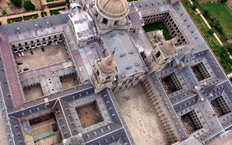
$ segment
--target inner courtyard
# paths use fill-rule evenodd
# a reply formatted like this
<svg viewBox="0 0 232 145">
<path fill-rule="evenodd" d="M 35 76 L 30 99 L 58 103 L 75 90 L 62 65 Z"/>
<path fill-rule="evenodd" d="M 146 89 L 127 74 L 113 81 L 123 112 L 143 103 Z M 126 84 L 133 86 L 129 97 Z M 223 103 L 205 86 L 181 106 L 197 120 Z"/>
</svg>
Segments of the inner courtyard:
<svg viewBox="0 0 232 145">
<path fill-rule="evenodd" d="M 43 96 L 43 94 L 40 84 L 39 85 L 35 85 L 30 87 L 24 88 L 23 87 L 23 91 L 25 96 L 25 101 L 29 101 L 37 99 Z"/>
<path fill-rule="evenodd" d="M 200 122 L 200 121 L 197 116 L 194 110 L 190 112 L 182 116 L 181 115 L 181 119 L 189 135 L 198 130 L 204 127 L 202 125 Z"/>
<path fill-rule="evenodd" d="M 62 88 L 65 90 L 73 87 L 79 85 L 79 80 L 78 82 L 77 75 L 75 74 L 73 74 L 68 76 L 62 77 L 60 77 L 60 80 L 62 84 Z"/>
<path fill-rule="evenodd" d="M 98 105 L 96 101 L 92 101 L 94 102 L 91 102 L 80 107 L 76 108 L 77 113 L 79 117 L 81 124 L 83 128 L 86 128 L 90 126 L 98 123 L 104 120 L 100 111 L 99 110 Z"/>
<path fill-rule="evenodd" d="M 18 70 L 19 73 L 23 73 L 24 72 L 23 68 L 28 68 L 29 70 L 27 71 L 35 70 L 49 66 L 64 62 L 69 61 L 69 56 L 66 49 L 65 48 L 64 42 L 59 42 L 58 44 L 53 46 L 51 45 L 44 46 L 31 49 L 24 51 L 23 50 L 24 55 L 23 57 L 21 52 L 19 57 L 18 53 L 14 53 L 15 59 Z M 19 63 L 22 62 L 22 64 L 18 65 L 17 64 L 18 63 Z M 42 52 L 42 47 L 45 50 L 43 51 Z"/>
</svg>

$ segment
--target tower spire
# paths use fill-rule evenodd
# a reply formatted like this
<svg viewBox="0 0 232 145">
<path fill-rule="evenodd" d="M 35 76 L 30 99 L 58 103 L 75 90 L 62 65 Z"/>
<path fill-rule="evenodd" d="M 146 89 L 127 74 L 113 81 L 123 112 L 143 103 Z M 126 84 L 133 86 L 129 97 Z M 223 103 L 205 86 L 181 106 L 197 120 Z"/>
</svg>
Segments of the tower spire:
<svg viewBox="0 0 232 145">
<path fill-rule="evenodd" d="M 107 59 L 106 61 L 107 65 L 111 65 L 112 64 L 114 60 L 114 56 L 116 48 L 115 47 L 112 53 Z"/>
</svg>

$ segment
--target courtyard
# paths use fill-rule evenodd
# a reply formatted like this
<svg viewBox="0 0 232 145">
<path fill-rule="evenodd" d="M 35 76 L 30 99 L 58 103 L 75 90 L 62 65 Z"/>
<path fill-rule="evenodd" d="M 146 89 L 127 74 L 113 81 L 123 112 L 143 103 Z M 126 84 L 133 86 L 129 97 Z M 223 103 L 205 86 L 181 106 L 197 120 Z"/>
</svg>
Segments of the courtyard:
<svg viewBox="0 0 232 145">
<path fill-rule="evenodd" d="M 54 113 L 50 113 L 30 120 L 29 120 L 31 128 L 31 130 L 27 132 L 25 132 L 25 137 L 27 144 L 43 145 L 52 144 L 57 144 L 61 142 L 62 141 L 62 137 L 60 132 L 57 126 L 56 127 L 56 122 L 55 118 Z"/>
<path fill-rule="evenodd" d="M 189 135 L 198 130 L 202 128 L 203 128 L 203 127 L 198 118 L 194 110 L 190 112 L 182 116 L 181 115 L 181 119 Z"/>
<path fill-rule="evenodd" d="M 161 21 L 153 23 L 145 24 L 143 27 L 146 33 L 147 32 L 148 32 L 156 30 L 163 30 L 163 34 L 166 40 L 171 40 L 172 38 L 172 36 L 170 34 L 163 21 Z"/>
<path fill-rule="evenodd" d="M 182 88 L 179 81 L 176 76 L 175 73 L 171 73 L 173 74 L 170 74 L 161 78 L 162 82 L 163 85 L 165 89 L 166 89 L 168 94 L 170 94 L 179 90 L 182 89 Z"/>
<path fill-rule="evenodd" d="M 57 64 L 63 62 L 69 61 L 69 57 L 66 50 L 65 49 L 64 42 L 61 42 L 54 46 L 50 45 L 44 46 L 44 52 L 40 49 L 43 47 L 28 50 L 23 52 L 25 56 L 23 56 L 19 57 L 17 53 L 13 54 L 15 55 L 15 60 L 18 64 L 18 62 L 22 62 L 24 64 L 18 65 L 17 64 L 19 72 L 22 73 L 24 72 L 23 70 L 24 68 L 28 68 L 30 72 L 30 70 L 34 70 Z M 34 53 L 32 54 L 31 55 L 31 50 Z M 21 72 L 20 71 L 21 69 Z"/>
<path fill-rule="evenodd" d="M 60 80 L 62 84 L 63 89 L 65 90 L 73 87 L 79 85 L 79 82 L 77 77 L 76 74 L 74 74 L 64 77 L 60 77 Z"/>
<path fill-rule="evenodd" d="M 98 105 L 96 101 L 94 101 L 87 104 L 86 104 L 77 108 L 76 109 L 78 116 L 79 116 L 82 127 L 85 128 L 98 123 L 104 120 L 102 115 L 98 107 Z"/>
<path fill-rule="evenodd" d="M 115 96 L 120 107 L 120 109 L 128 126 L 134 140 L 137 145 L 144 145 L 142 144 L 151 145 L 155 145 L 153 144 L 161 145 L 165 145 L 169 144 L 169 141 L 165 131 L 151 102 L 144 89 L 145 89 L 142 84 L 143 83 L 139 83 L 135 86 L 132 86 L 119 92 L 115 93 Z"/>
<path fill-rule="evenodd" d="M 34 100 L 43 96 L 43 93 L 40 85 L 35 85 L 37 86 L 33 86 L 29 88 L 25 88 L 23 89 L 25 97 L 25 101 L 29 101 Z"/>
</svg>

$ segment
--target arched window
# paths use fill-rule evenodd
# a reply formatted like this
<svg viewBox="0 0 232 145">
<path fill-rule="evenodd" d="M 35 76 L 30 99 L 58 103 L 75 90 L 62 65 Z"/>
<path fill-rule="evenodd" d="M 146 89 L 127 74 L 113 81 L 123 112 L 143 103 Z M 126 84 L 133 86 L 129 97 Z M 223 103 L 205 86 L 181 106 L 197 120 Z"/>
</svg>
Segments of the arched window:
<svg viewBox="0 0 232 145">
<path fill-rule="evenodd" d="M 102 23 L 107 24 L 108 21 L 105 17 L 102 22 Z"/>
</svg>

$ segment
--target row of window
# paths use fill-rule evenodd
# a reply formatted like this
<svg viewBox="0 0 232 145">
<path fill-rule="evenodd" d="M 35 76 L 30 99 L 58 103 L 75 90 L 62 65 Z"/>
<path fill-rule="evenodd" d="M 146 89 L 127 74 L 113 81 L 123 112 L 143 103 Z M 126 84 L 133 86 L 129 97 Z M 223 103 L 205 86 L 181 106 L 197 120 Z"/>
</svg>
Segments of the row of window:
<svg viewBox="0 0 232 145">
<path fill-rule="evenodd" d="M 31 44 L 34 43 L 39 42 L 41 41 L 38 39 L 37 38 L 36 42 L 35 41 L 31 41 Z M 28 42 L 24 42 L 24 46 L 25 45 L 28 45 Z M 13 45 L 12 44 L 12 48 L 15 48 L 17 46 Z M 22 46 L 23 44 L 19 43 L 18 46 Z M 60 34 L 60 38 L 61 37 L 64 35 Z M 45 38 L 44 38 L 41 40 L 45 41 Z M 56 34 L 54 37 L 55 38 L 57 38 Z M 51 39 L 51 37 L 48 37 L 48 39 Z"/>
</svg>

